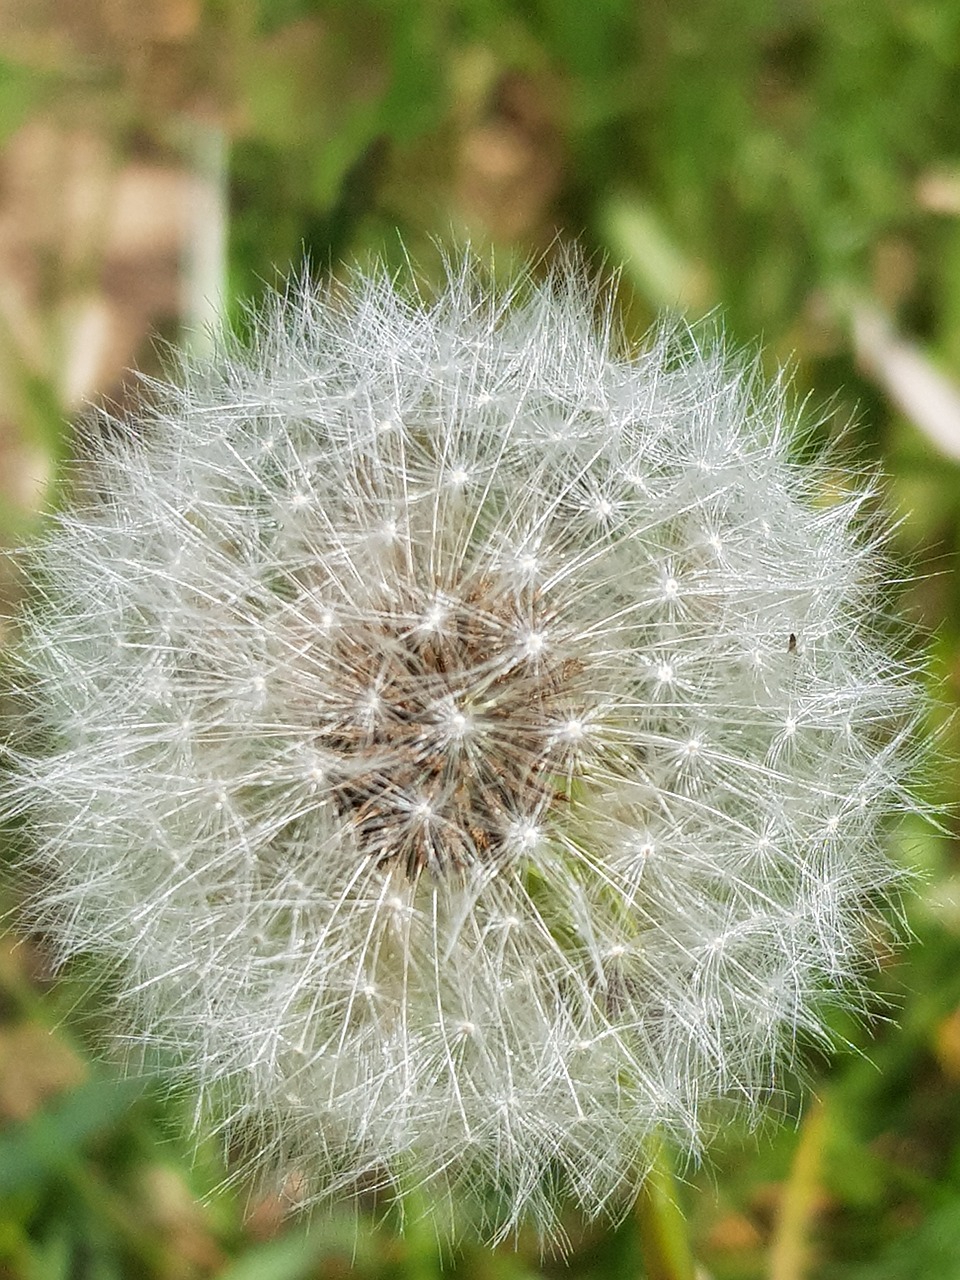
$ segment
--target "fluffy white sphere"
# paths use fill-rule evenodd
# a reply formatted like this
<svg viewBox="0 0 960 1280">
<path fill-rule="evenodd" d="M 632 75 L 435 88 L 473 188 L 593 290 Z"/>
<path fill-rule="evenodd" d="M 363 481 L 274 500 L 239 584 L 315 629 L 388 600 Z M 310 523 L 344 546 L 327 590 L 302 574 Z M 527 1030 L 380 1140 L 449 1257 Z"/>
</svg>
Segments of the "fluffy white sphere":
<svg viewBox="0 0 960 1280">
<path fill-rule="evenodd" d="M 717 349 L 661 335 L 643 352 L 619 355 L 591 294 L 564 268 L 545 284 L 492 298 L 468 264 L 429 303 L 360 273 L 338 295 L 299 288 L 270 303 L 246 349 L 229 343 L 158 393 L 140 421 L 97 448 L 90 496 L 59 516 L 32 560 L 40 588 L 25 616 L 19 681 L 43 733 L 43 749 L 18 755 L 10 807 L 27 812 L 40 884 L 35 906 L 61 953 L 103 956 L 134 1039 L 179 1054 L 233 1137 L 245 1132 L 257 1162 L 296 1161 L 314 1194 L 415 1179 L 437 1206 L 471 1196 L 490 1237 L 529 1217 L 550 1233 L 562 1191 L 592 1213 L 620 1208 L 636 1190 L 654 1130 L 696 1152 L 713 1102 L 730 1098 L 752 1109 L 773 1090 L 799 1029 L 817 1037 L 826 994 L 855 980 L 870 945 L 875 900 L 897 877 L 878 844 L 878 820 L 908 802 L 900 787 L 918 690 L 883 638 L 876 548 L 862 530 L 863 492 L 825 500 L 824 474 L 790 461 L 795 428 L 782 394 Z"/>
</svg>

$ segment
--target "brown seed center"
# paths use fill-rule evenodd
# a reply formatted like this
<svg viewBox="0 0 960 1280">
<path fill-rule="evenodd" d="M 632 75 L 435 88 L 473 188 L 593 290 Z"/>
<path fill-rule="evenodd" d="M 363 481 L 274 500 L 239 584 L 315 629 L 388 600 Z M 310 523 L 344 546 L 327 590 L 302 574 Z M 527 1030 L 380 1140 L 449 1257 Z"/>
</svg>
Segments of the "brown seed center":
<svg viewBox="0 0 960 1280">
<path fill-rule="evenodd" d="M 326 777 L 337 811 L 351 823 L 363 854 L 382 866 L 397 866 L 413 881 L 425 871 L 438 875 L 503 864 L 531 846 L 559 803 L 566 799 L 583 750 L 589 703 L 583 680 L 585 669 L 558 617 L 540 593 L 485 576 L 458 591 L 430 596 L 416 591 L 337 612 L 337 624 L 326 637 L 331 692 L 320 707 L 319 739 L 327 763 Z"/>
</svg>

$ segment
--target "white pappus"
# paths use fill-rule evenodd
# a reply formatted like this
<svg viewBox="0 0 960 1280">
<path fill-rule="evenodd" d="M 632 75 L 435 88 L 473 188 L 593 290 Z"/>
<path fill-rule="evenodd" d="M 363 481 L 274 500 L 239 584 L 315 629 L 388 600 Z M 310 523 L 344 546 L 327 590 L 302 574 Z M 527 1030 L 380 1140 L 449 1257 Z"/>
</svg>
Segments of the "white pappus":
<svg viewBox="0 0 960 1280">
<path fill-rule="evenodd" d="M 467 1201 L 489 1239 L 531 1220 L 550 1238 L 563 1202 L 617 1214 L 637 1191 L 654 1132 L 695 1155 L 723 1099 L 754 1113 L 773 1092 L 798 1036 L 821 1037 L 826 1002 L 854 1000 L 879 927 L 876 906 L 901 875 L 882 853 L 881 819 L 913 802 L 904 787 L 920 693 L 885 634 L 883 566 L 861 486 L 824 502 L 825 471 L 790 460 L 798 424 L 784 392 L 715 344 L 661 330 L 642 351 L 620 351 L 609 314 L 574 266 L 497 294 L 468 259 L 428 300 L 375 270 L 327 292 L 301 283 L 267 304 L 247 345 L 227 341 L 153 392 L 138 421 L 95 448 L 88 492 L 61 513 L 29 559 L 38 586 L 23 614 L 15 681 L 39 736 L 37 749 L 15 748 L 7 812 L 24 814 L 37 886 L 30 907 L 62 957 L 93 951 L 107 965 L 127 1035 L 146 1048 L 175 1053 L 196 1083 L 205 1108 L 259 1165 L 303 1169 L 311 1198 L 414 1178 L 440 1217 Z"/>
</svg>

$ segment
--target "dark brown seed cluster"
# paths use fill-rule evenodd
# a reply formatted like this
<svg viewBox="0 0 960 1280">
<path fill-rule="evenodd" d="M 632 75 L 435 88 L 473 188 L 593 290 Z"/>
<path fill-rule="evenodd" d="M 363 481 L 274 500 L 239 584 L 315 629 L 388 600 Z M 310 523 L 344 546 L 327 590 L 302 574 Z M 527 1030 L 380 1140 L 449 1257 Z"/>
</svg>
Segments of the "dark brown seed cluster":
<svg viewBox="0 0 960 1280">
<path fill-rule="evenodd" d="M 583 663 L 564 634 L 561 621 L 537 589 L 517 587 L 484 575 L 454 593 L 396 592 L 354 613 L 334 611 L 338 620 L 324 637 L 329 691 L 320 710 L 319 741 L 325 761 L 325 785 L 338 812 L 353 824 L 362 854 L 380 865 L 398 868 L 413 881 L 426 871 L 438 875 L 500 865 L 533 844 L 551 808 L 566 798 L 583 749 L 581 729 L 589 710 Z"/>
</svg>

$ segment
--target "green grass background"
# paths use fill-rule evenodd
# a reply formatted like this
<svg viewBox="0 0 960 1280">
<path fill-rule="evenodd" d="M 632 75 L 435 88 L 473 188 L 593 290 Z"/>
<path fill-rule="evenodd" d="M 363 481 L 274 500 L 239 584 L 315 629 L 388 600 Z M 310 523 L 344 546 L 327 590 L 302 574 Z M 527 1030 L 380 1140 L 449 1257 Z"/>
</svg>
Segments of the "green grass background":
<svg viewBox="0 0 960 1280">
<path fill-rule="evenodd" d="M 216 139 L 225 160 L 227 310 L 243 324 L 238 299 L 255 298 L 307 255 L 319 274 L 377 254 L 400 266 L 408 253 L 428 276 L 439 269 L 439 245 L 494 246 L 499 270 L 575 239 L 595 267 L 623 267 L 617 293 L 626 330 L 639 336 L 663 306 L 697 317 L 717 309 L 735 343 L 763 345 L 771 369 L 789 360 L 799 396 L 809 395 L 823 442 L 843 433 L 846 449 L 884 467 L 883 503 L 900 518 L 895 551 L 916 576 L 902 607 L 933 634 L 930 680 L 946 750 L 928 791 L 936 804 L 955 804 L 959 731 L 949 719 L 960 690 L 959 470 L 892 401 L 884 372 L 857 359 L 851 318 L 859 305 L 879 306 L 909 339 L 924 366 L 960 383 L 960 5 L 954 0 L 173 0 L 137 6 L 77 1 L 63 8 L 9 4 L 0 24 L 15 36 L 0 49 L 0 143 L 36 119 L 82 117 L 103 134 L 117 159 L 146 151 L 194 163 L 197 128 Z M 98 1052 L 105 1016 L 82 971 L 52 982 L 41 949 L 10 935 L 0 950 L 0 1280 L 188 1280 L 286 1280 L 348 1276 L 428 1280 L 442 1265 L 429 1239 L 399 1238 L 388 1217 L 345 1211 L 307 1223 L 283 1221 L 276 1203 L 242 1185 L 226 1187 L 220 1150 L 189 1136 L 190 1102 L 120 1075 Z M 680 1189 L 698 1262 L 713 1280 L 960 1280 L 960 873 L 955 842 L 912 820 L 890 834 L 896 852 L 926 877 L 907 910 L 914 940 L 878 970 L 876 1015 L 865 1028 L 838 1019 L 838 1053 L 809 1060 L 814 1085 L 759 1137 L 729 1132 Z M 584 1226 L 570 1217 L 571 1254 L 543 1260 L 531 1238 L 496 1252 L 468 1245 L 442 1261 L 446 1273 L 472 1280 L 643 1275 L 636 1223 Z M 70 433 L 50 361 L 37 367 L 0 325 L 0 369 L 17 396 L 8 430 L 55 463 L 70 454 Z M 3 541 L 17 542 L 39 517 L 9 501 L 0 511 Z M 49 296 L 81 268 L 53 254 L 42 266 Z M 96 279 L 96 245 L 83 269 Z"/>
</svg>

